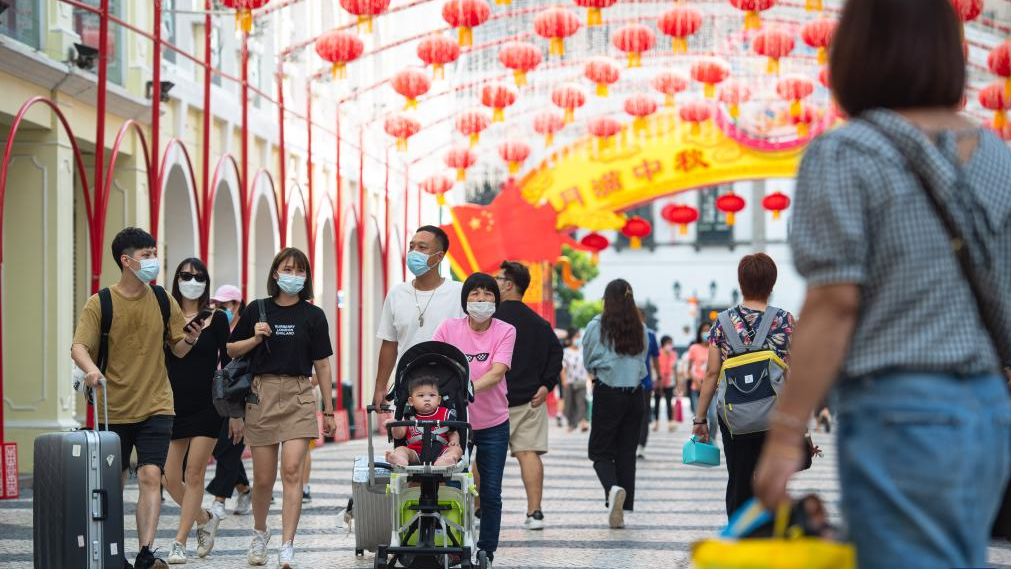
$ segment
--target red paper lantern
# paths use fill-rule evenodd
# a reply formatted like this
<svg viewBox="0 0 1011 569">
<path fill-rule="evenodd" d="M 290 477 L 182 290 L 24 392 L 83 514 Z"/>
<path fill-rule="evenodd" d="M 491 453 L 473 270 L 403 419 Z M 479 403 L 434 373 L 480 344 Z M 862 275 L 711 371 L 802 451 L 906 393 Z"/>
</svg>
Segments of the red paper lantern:
<svg viewBox="0 0 1011 569">
<path fill-rule="evenodd" d="M 994 82 L 980 89 L 978 97 L 980 102 L 983 107 L 994 112 L 993 126 L 995 130 L 1000 131 L 1004 129 L 1008 124 L 1007 117 L 1007 111 L 1011 109 L 1011 97 L 1007 97 L 1004 90 L 1004 86 L 999 82 Z"/>
<path fill-rule="evenodd" d="M 598 149 L 603 150 L 609 147 L 611 139 L 621 131 L 621 123 L 617 120 L 608 116 L 599 116 L 589 120 L 587 124 L 588 130 L 598 141 Z"/>
<path fill-rule="evenodd" d="M 589 57 L 584 67 L 584 76 L 596 85 L 596 95 L 603 97 L 608 96 L 609 86 L 619 80 L 620 74 L 620 67 L 612 58 L 601 56 Z"/>
<path fill-rule="evenodd" d="M 715 86 L 728 78 L 731 72 L 731 66 L 726 60 L 715 57 L 702 57 L 694 62 L 691 66 L 690 71 L 692 78 L 696 81 L 704 84 L 704 94 L 706 98 L 713 98 L 715 95 Z"/>
<path fill-rule="evenodd" d="M 502 142 L 498 148 L 500 157 L 508 164 L 508 168 L 510 175 L 514 175 L 518 173 L 522 164 L 529 156 L 531 152 L 530 146 L 524 142 L 516 140 Z"/>
<path fill-rule="evenodd" d="M 806 77 L 800 76 L 789 76 L 779 79 L 776 85 L 776 93 L 783 99 L 791 102 L 790 109 L 790 116 L 793 117 L 799 116 L 801 109 L 801 102 L 813 93 L 814 89 L 814 83 Z"/>
<path fill-rule="evenodd" d="M 445 194 L 454 188 L 454 182 L 450 177 L 442 175 L 433 175 L 421 181 L 419 187 L 428 194 L 435 195 L 440 206 L 445 205 Z"/>
<path fill-rule="evenodd" d="M 728 105 L 728 114 L 735 119 L 739 117 L 739 106 L 744 103 L 750 100 L 752 94 L 750 88 L 746 85 L 740 82 L 730 80 L 720 86 L 718 94 L 718 100 L 722 103 Z"/>
<path fill-rule="evenodd" d="M 458 29 L 458 42 L 460 47 L 473 46 L 473 28 L 481 25 L 487 21 L 490 15 L 490 6 L 483 0 L 447 0 L 442 9 L 443 19 L 451 26 Z"/>
<path fill-rule="evenodd" d="M 403 152 L 407 150 L 407 140 L 421 130 L 421 126 L 420 122 L 409 116 L 399 113 L 394 113 L 387 117 L 384 124 L 384 128 L 387 134 L 396 138 L 396 146 L 399 151 Z"/>
<path fill-rule="evenodd" d="M 633 250 L 641 248 L 641 240 L 651 234 L 652 228 L 650 222 L 638 216 L 633 216 L 628 219 L 625 225 L 622 229 L 622 234 L 630 240 L 630 246 Z"/>
<path fill-rule="evenodd" d="M 789 208 L 791 201 L 788 196 L 780 192 L 774 192 L 764 197 L 762 204 L 763 208 L 772 213 L 772 217 L 777 220 L 781 217 L 781 212 Z"/>
<path fill-rule="evenodd" d="M 770 9 L 775 5 L 776 0 L 729 0 L 731 5 L 738 9 L 746 12 L 745 19 L 745 30 L 756 30 L 761 28 L 761 19 L 760 12 Z"/>
<path fill-rule="evenodd" d="M 744 199 L 730 191 L 730 192 L 717 198 L 716 202 L 716 206 L 718 210 L 726 214 L 726 224 L 732 227 L 735 223 L 735 214 L 743 210 L 746 204 Z"/>
<path fill-rule="evenodd" d="M 765 30 L 757 34 L 754 39 L 752 45 L 754 52 L 768 58 L 767 74 L 778 74 L 780 67 L 780 59 L 789 55 L 793 50 L 795 46 L 795 42 L 794 37 L 790 34 L 781 30 Z"/>
<path fill-rule="evenodd" d="M 485 85 L 482 89 L 481 94 L 481 101 L 484 106 L 493 109 L 492 122 L 500 122 L 504 121 L 504 109 L 514 103 L 517 98 L 517 92 L 509 85 L 505 83 L 496 81 Z"/>
<path fill-rule="evenodd" d="M 575 4 L 581 7 L 588 8 L 587 27 L 597 26 L 603 23 L 601 10 L 614 5 L 618 0 L 574 0 Z"/>
<path fill-rule="evenodd" d="M 419 43 L 417 47 L 417 55 L 425 64 L 433 66 L 433 77 L 437 79 L 443 79 L 445 76 L 444 66 L 448 64 L 456 61 L 460 54 L 460 48 L 456 42 L 439 33 L 435 33 L 425 37 Z"/>
<path fill-rule="evenodd" d="M 811 21 L 803 25 L 801 29 L 801 37 L 806 44 L 811 47 L 817 49 L 818 57 L 818 62 L 823 65 L 827 63 L 827 50 L 830 45 L 837 27 L 837 21 L 832 19 L 823 18 L 817 20 Z"/>
<path fill-rule="evenodd" d="M 344 31 L 335 30 L 320 36 L 315 43 L 315 50 L 320 57 L 332 64 L 332 77 L 337 78 L 346 78 L 346 64 L 358 58 L 363 53 L 364 45 L 357 35 Z"/>
<path fill-rule="evenodd" d="M 426 72 L 422 69 L 414 67 L 409 67 L 399 71 L 391 78 L 390 83 L 394 91 L 406 98 L 405 109 L 416 108 L 418 103 L 416 99 L 428 92 L 431 86 L 431 79 Z"/>
<path fill-rule="evenodd" d="M 445 155 L 444 161 L 447 166 L 456 170 L 457 174 L 457 181 L 464 181 L 466 178 L 466 170 L 477 162 L 478 156 L 476 152 L 465 146 L 451 148 Z"/>
<path fill-rule="evenodd" d="M 548 147 L 553 144 L 554 134 L 562 129 L 565 125 L 564 118 L 560 115 L 551 111 L 543 111 L 534 116 L 533 127 L 538 134 L 545 136 L 545 146 Z"/>
<path fill-rule="evenodd" d="M 564 40 L 577 32 L 580 26 L 578 18 L 575 14 L 568 10 L 560 8 L 548 8 L 537 15 L 534 22 L 535 32 L 540 36 L 549 40 L 549 54 L 563 56 L 565 52 Z"/>
<path fill-rule="evenodd" d="M 1005 96 L 1011 98 L 1011 40 L 1008 40 L 994 48 L 988 55 L 988 66 L 992 73 L 1000 77 L 1004 77 Z"/>
<path fill-rule="evenodd" d="M 573 83 L 564 83 L 552 89 L 551 99 L 554 104 L 565 111 L 563 119 L 566 124 L 571 123 L 574 119 L 574 113 L 576 109 L 582 107 L 586 102 L 587 96 L 584 89 L 579 84 Z"/>
<path fill-rule="evenodd" d="M 488 127 L 491 123 L 491 117 L 482 109 L 475 108 L 463 111 L 457 118 L 455 124 L 458 131 L 469 138 L 471 148 L 475 147 L 479 141 L 480 133 Z"/>
<path fill-rule="evenodd" d="M 655 45 L 656 39 L 654 32 L 647 26 L 640 24 L 631 24 L 622 27 L 615 31 L 612 37 L 612 43 L 616 49 L 628 54 L 628 67 L 631 68 L 641 67 L 641 59 L 642 53 L 650 50 Z"/>
<path fill-rule="evenodd" d="M 647 125 L 646 118 L 654 114 L 658 110 L 658 105 L 655 99 L 647 94 L 639 93 L 635 93 L 626 98 L 624 105 L 625 112 L 633 117 L 633 129 L 638 132 L 643 130 Z"/>
<path fill-rule="evenodd" d="M 820 118 L 818 110 L 813 106 L 802 104 L 797 115 L 790 115 L 789 119 L 791 123 L 796 126 L 797 134 L 798 138 L 809 138 L 810 126 L 816 122 Z"/>
<path fill-rule="evenodd" d="M 258 9 L 269 3 L 269 0 L 222 0 L 222 5 L 227 8 L 236 10 L 236 29 L 248 33 L 252 31 L 253 19 L 252 10 Z"/>
<path fill-rule="evenodd" d="M 526 74 L 538 66 L 542 60 L 541 50 L 531 43 L 515 41 L 506 44 L 499 50 L 498 57 L 499 61 L 506 67 L 513 70 L 515 82 L 517 87 L 527 85 Z"/>
<path fill-rule="evenodd" d="M 661 212 L 661 216 L 668 222 L 679 226 L 679 235 L 686 235 L 688 231 L 688 225 L 697 221 L 699 217 L 699 213 L 697 209 L 687 205 L 672 203 L 664 207 Z"/>
<path fill-rule="evenodd" d="M 694 137 L 701 134 L 701 125 L 712 118 L 712 109 L 711 105 L 704 102 L 697 101 L 693 101 L 682 105 L 679 109 L 679 115 L 682 121 L 690 123 L 691 133 Z"/>
<path fill-rule="evenodd" d="M 819 72 L 819 81 L 823 86 L 827 88 L 831 88 L 829 67 L 823 67 Z"/>
<path fill-rule="evenodd" d="M 684 5 L 678 5 L 663 13 L 657 21 L 658 29 L 664 34 L 672 37 L 672 49 L 674 54 L 682 54 L 687 53 L 687 38 L 698 32 L 702 25 L 703 19 L 700 11 L 692 7 Z"/>
<path fill-rule="evenodd" d="M 957 14 L 961 22 L 963 23 L 972 21 L 979 17 L 982 11 L 984 2 L 981 0 L 951 0 Z"/>
<path fill-rule="evenodd" d="M 657 91 L 665 96 L 665 107 L 674 107 L 676 94 L 686 91 L 690 83 L 690 78 L 678 72 L 670 71 L 662 71 L 656 75 L 651 82 L 651 86 Z"/>
<path fill-rule="evenodd" d="M 340 3 L 344 10 L 357 17 L 358 26 L 359 32 L 364 27 L 368 33 L 373 32 L 373 18 L 385 12 L 388 8 L 390 4 L 390 0 L 340 0 Z"/>
<path fill-rule="evenodd" d="M 604 236 L 595 232 L 593 232 L 586 235 L 580 240 L 580 244 L 591 251 L 593 263 L 597 263 L 599 259 L 599 253 L 610 246 L 609 240 Z"/>
</svg>

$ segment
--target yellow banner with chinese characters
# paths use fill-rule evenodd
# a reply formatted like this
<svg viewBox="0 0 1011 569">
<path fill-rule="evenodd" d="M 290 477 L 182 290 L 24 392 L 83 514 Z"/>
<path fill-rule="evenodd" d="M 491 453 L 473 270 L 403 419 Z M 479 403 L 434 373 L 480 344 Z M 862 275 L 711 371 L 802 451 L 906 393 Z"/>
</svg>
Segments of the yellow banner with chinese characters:
<svg viewBox="0 0 1011 569">
<path fill-rule="evenodd" d="M 621 229 L 625 222 L 620 212 L 678 192 L 744 180 L 795 177 L 805 145 L 795 144 L 785 150 L 773 145 L 745 145 L 726 134 L 710 121 L 694 132 L 692 126 L 683 122 L 670 112 L 653 118 L 647 128 L 623 130 L 613 141 L 602 143 L 591 139 L 582 141 L 552 156 L 521 181 L 522 196 L 532 204 L 548 202 L 558 212 L 557 229 L 576 227 L 592 230 Z"/>
</svg>

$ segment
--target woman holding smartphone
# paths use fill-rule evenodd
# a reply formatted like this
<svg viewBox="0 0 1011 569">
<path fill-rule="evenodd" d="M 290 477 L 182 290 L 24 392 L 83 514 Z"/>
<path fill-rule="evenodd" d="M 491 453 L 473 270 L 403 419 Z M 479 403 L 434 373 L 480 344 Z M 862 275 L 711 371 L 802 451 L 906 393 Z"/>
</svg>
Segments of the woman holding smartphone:
<svg viewBox="0 0 1011 569">
<path fill-rule="evenodd" d="M 333 353 L 326 319 L 322 309 L 308 302 L 313 296 L 311 267 L 307 256 L 297 248 L 285 248 L 274 258 L 267 279 L 267 288 L 270 298 L 250 303 L 233 332 L 227 347 L 229 356 L 236 358 L 251 354 L 250 366 L 254 376 L 251 401 L 246 404 L 244 436 L 253 454 L 253 495 L 254 535 L 247 554 L 249 565 L 266 565 L 270 535 L 266 522 L 272 490 L 277 476 L 279 454 L 282 470 L 282 541 L 277 564 L 279 569 L 294 569 L 294 539 L 302 507 L 302 474 L 310 440 L 317 438 L 319 431 L 316 415 L 316 400 L 311 379 L 314 370 L 318 377 L 331 378 L 330 357 Z M 330 381 L 322 381 L 320 385 L 324 409 L 324 433 L 331 437 L 335 430 Z M 263 302 L 267 322 L 260 322 L 259 301 Z"/>
<path fill-rule="evenodd" d="M 214 408 L 211 393 L 212 379 L 223 357 L 227 359 L 225 347 L 230 333 L 228 320 L 223 313 L 209 310 L 208 270 L 200 259 L 190 258 L 179 263 L 172 282 L 172 294 L 180 306 L 189 327 L 200 327 L 203 331 L 185 358 L 178 358 L 167 351 L 166 364 L 173 393 L 175 413 L 172 436 L 164 472 L 164 486 L 174 501 L 181 506 L 180 524 L 167 559 L 169 564 L 186 564 L 186 543 L 191 527 L 197 525 L 197 556 L 203 558 L 212 551 L 220 518 L 201 508 L 205 473 L 210 455 L 216 443 L 223 421 Z M 241 437 L 242 420 L 231 420 L 230 426 L 235 436 Z"/>
</svg>

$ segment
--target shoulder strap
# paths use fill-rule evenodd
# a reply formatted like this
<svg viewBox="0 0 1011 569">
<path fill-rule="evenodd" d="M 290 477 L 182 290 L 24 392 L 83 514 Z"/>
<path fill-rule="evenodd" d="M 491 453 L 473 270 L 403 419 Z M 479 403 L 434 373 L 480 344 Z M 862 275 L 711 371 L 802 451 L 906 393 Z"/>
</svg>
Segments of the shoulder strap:
<svg viewBox="0 0 1011 569">
<path fill-rule="evenodd" d="M 108 338 L 112 323 L 113 309 L 111 291 L 107 288 L 102 288 L 98 293 L 101 317 L 100 324 L 100 339 L 98 356 L 96 364 L 104 376 L 108 362 L 109 351 Z"/>
<path fill-rule="evenodd" d="M 167 342 L 169 336 L 170 305 L 166 290 L 162 287 L 157 285 L 150 285 L 157 299 L 162 316 L 163 322 L 163 339 Z"/>
<path fill-rule="evenodd" d="M 257 299 L 256 302 L 258 307 L 259 315 L 259 322 L 267 322 L 265 303 L 264 299 Z"/>
<path fill-rule="evenodd" d="M 752 341 L 751 345 L 752 349 L 760 349 L 764 348 L 765 342 L 770 331 L 778 309 L 770 305 L 766 310 L 762 316 L 760 325 Z"/>
<path fill-rule="evenodd" d="M 723 328 L 724 337 L 730 346 L 733 353 L 739 355 L 747 352 L 747 348 L 741 339 L 732 321 L 729 310 L 721 312 L 718 316 L 718 320 Z"/>
</svg>

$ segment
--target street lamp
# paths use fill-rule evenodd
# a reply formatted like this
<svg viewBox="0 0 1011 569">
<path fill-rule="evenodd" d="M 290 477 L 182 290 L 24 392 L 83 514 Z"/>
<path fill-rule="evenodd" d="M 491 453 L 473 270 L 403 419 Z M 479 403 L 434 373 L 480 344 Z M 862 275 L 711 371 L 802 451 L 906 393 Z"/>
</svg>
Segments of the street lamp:
<svg viewBox="0 0 1011 569">
<path fill-rule="evenodd" d="M 732 301 L 732 305 L 736 306 L 738 303 L 740 295 L 739 291 L 737 289 L 733 289 L 731 293 Z"/>
<path fill-rule="evenodd" d="M 714 280 L 710 283 L 709 287 L 710 293 L 710 300 L 716 299 L 715 298 L 718 286 L 717 282 Z"/>
<path fill-rule="evenodd" d="M 673 285 L 673 290 L 674 296 L 676 300 L 680 300 L 681 296 L 681 285 L 679 281 L 675 281 Z"/>
</svg>

